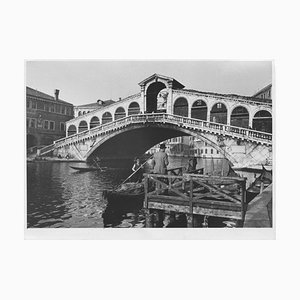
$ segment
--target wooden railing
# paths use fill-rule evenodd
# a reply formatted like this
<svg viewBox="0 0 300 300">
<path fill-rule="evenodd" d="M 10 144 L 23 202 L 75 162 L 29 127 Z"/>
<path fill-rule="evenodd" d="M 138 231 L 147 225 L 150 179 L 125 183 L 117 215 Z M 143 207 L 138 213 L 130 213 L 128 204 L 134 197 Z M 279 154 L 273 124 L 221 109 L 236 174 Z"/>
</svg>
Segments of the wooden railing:
<svg viewBox="0 0 300 300">
<path fill-rule="evenodd" d="M 160 204 L 160 209 L 166 207 L 170 210 L 192 214 L 199 214 L 222 217 L 230 217 L 236 219 L 243 220 L 246 209 L 246 179 L 238 177 L 230 177 L 212 176 L 193 174 L 184 174 L 180 176 L 153 174 L 144 174 L 145 179 L 144 184 L 145 193 L 144 208 L 157 208 L 156 204 Z"/>
</svg>

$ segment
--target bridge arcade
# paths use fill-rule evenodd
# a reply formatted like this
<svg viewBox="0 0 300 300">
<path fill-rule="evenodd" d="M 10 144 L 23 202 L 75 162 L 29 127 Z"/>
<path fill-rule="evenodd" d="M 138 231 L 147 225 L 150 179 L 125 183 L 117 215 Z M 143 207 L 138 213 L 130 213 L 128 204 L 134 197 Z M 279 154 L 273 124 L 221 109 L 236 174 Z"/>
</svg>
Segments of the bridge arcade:
<svg viewBox="0 0 300 300">
<path fill-rule="evenodd" d="M 272 133 L 272 104 L 271 100 L 264 100 L 256 98 L 234 95 L 225 95 L 185 89 L 183 85 L 173 78 L 155 74 L 139 83 L 141 92 L 125 98 L 106 106 L 79 116 L 67 122 L 67 126 L 66 135 L 70 136 L 119 119 L 134 115 L 148 113 L 167 113 L 200 120 L 246 128 L 251 128 L 255 130 Z"/>
</svg>

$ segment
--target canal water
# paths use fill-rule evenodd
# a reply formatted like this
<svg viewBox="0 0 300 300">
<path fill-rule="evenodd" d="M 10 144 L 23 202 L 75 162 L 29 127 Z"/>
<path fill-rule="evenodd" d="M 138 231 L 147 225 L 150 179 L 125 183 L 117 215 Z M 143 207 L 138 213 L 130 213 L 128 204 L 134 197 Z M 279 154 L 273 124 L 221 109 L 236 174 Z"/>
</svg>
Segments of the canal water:
<svg viewBox="0 0 300 300">
<path fill-rule="evenodd" d="M 145 221 L 145 217 L 144 212 L 141 206 L 123 206 L 122 203 L 118 206 L 111 207 L 102 194 L 104 190 L 111 189 L 117 186 L 131 173 L 131 168 L 109 168 L 103 171 L 89 172 L 80 173 L 70 168 L 70 166 L 85 166 L 85 163 L 40 161 L 42 162 L 27 162 L 27 228 L 75 228 L 130 227 L 144 227 Z M 197 168 L 205 167 L 205 173 L 211 174 L 215 174 L 223 172 L 226 176 L 229 168 L 228 163 L 225 159 L 198 159 Z M 170 167 L 186 166 L 189 158 L 178 158 L 170 157 Z M 251 173 L 250 176 L 256 176 Z"/>
</svg>

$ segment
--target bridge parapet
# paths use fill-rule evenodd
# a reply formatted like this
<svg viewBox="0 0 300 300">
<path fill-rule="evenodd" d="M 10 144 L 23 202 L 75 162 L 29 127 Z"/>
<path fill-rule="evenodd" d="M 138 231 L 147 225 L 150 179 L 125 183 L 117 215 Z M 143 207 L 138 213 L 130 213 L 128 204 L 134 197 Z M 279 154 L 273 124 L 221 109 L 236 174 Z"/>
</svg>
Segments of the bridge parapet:
<svg viewBox="0 0 300 300">
<path fill-rule="evenodd" d="M 155 113 L 153 114 L 147 114 L 133 115 L 116 120 L 93 128 L 61 139 L 54 142 L 56 147 L 59 147 L 69 143 L 78 142 L 88 138 L 94 138 L 100 135 L 104 135 L 109 131 L 114 131 L 132 124 L 136 124 L 141 123 L 141 124 L 152 123 L 166 123 L 175 125 L 189 129 L 202 131 L 220 135 L 226 135 L 235 138 L 245 139 L 250 141 L 267 145 L 272 145 L 272 134 L 234 126 L 222 124 L 196 119 L 174 115 L 161 113 Z"/>
</svg>

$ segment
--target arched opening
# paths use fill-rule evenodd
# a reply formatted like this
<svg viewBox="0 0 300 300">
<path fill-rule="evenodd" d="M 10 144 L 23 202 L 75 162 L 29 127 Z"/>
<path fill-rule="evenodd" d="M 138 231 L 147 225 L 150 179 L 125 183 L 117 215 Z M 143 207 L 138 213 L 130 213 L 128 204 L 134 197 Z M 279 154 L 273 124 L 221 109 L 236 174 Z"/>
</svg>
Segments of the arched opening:
<svg viewBox="0 0 300 300">
<path fill-rule="evenodd" d="M 177 99 L 174 104 L 174 115 L 185 116 L 183 117 L 188 117 L 188 103 L 186 99 L 182 97 L 181 97 Z"/>
<path fill-rule="evenodd" d="M 130 103 L 130 104 L 128 108 L 128 116 L 133 115 L 139 114 L 140 112 L 140 107 L 138 103 L 137 102 L 134 102 Z"/>
<path fill-rule="evenodd" d="M 265 132 L 272 133 L 272 117 L 271 113 L 265 110 L 260 110 L 262 111 L 258 111 L 254 116 L 253 121 L 253 129 L 259 131 Z"/>
<path fill-rule="evenodd" d="M 148 88 L 147 87 L 146 98 L 146 112 L 149 113 L 154 113 L 158 112 L 158 107 L 157 103 L 158 99 L 157 100 L 158 95 L 161 90 L 166 88 L 165 84 L 164 84 L 161 82 L 155 82 L 151 84 L 150 84 Z M 164 111 L 159 111 L 162 112 Z"/>
<path fill-rule="evenodd" d="M 79 133 L 84 131 L 87 130 L 88 130 L 88 126 L 86 121 L 82 120 L 79 125 L 78 131 Z"/>
<path fill-rule="evenodd" d="M 78 116 L 81 116 L 82 114 L 80 110 L 78 113 Z"/>
<path fill-rule="evenodd" d="M 30 134 L 27 134 L 27 148 L 29 148 L 37 145 L 37 140 L 35 136 Z"/>
<path fill-rule="evenodd" d="M 249 114 L 248 110 L 244 107 L 243 106 L 239 106 L 235 108 L 234 108 L 231 114 L 230 125 L 239 127 L 248 128 L 249 126 Z"/>
<path fill-rule="evenodd" d="M 112 116 L 110 112 L 105 112 L 102 117 L 102 124 L 104 124 L 112 122 Z"/>
<path fill-rule="evenodd" d="M 205 102 L 201 100 L 198 100 L 194 102 L 191 109 L 191 118 L 193 118 L 203 120 L 207 120 L 207 106 Z"/>
<path fill-rule="evenodd" d="M 85 115 L 86 112 L 84 110 L 82 114 Z"/>
<path fill-rule="evenodd" d="M 75 125 L 70 125 L 68 128 L 67 132 L 67 136 L 70 136 L 76 134 L 77 132 Z"/>
<path fill-rule="evenodd" d="M 90 129 L 91 129 L 100 125 L 100 122 L 98 117 L 95 116 L 91 119 L 90 124 Z"/>
<path fill-rule="evenodd" d="M 126 117 L 126 113 L 124 108 L 122 107 L 120 107 L 116 109 L 115 114 L 115 120 L 116 120 Z"/>
<path fill-rule="evenodd" d="M 210 121 L 212 122 L 224 124 L 227 124 L 227 110 L 226 106 L 222 103 L 217 103 L 212 107 L 210 115 Z"/>
</svg>

